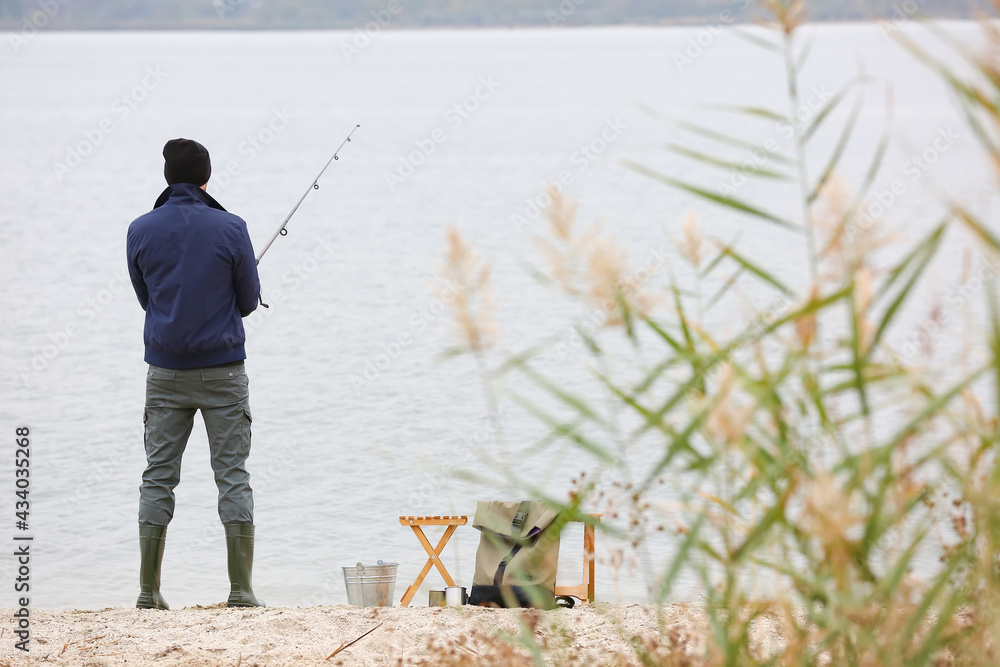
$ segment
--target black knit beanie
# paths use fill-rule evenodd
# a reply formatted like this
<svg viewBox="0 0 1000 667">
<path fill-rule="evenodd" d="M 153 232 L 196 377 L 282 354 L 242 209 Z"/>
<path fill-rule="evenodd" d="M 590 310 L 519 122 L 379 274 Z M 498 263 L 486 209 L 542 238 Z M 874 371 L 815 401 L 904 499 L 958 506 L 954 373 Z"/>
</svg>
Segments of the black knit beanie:
<svg viewBox="0 0 1000 667">
<path fill-rule="evenodd" d="M 212 171 L 209 153 L 205 147 L 196 141 L 180 138 L 168 141 L 163 148 L 163 156 L 165 160 L 164 175 L 168 184 L 185 183 L 201 186 L 208 182 Z"/>
</svg>

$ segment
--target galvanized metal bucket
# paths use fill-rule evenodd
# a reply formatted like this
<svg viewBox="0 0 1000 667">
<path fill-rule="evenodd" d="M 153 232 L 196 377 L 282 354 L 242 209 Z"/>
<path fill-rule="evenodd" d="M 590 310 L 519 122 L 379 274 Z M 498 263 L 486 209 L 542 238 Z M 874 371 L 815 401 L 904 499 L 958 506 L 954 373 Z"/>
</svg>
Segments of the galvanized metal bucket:
<svg viewBox="0 0 1000 667">
<path fill-rule="evenodd" d="M 398 563 L 389 563 L 379 560 L 376 565 L 366 566 L 359 562 L 353 567 L 343 567 L 349 605 L 371 607 L 375 606 L 388 607 L 393 606 L 394 592 Z"/>
</svg>

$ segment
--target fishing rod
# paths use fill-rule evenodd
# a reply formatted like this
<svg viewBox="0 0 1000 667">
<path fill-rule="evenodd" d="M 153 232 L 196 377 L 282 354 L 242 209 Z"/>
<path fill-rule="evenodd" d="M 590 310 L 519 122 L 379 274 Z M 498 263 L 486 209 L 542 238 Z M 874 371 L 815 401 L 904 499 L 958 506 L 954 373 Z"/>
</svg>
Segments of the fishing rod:
<svg viewBox="0 0 1000 667">
<path fill-rule="evenodd" d="M 359 123 L 351 131 L 313 181 L 309 187 L 291 210 L 269 241 L 264 247 L 256 258 L 256 263 L 258 266 L 262 258 L 267 251 L 279 236 L 286 236 L 288 232 L 286 227 L 288 223 L 310 192 L 315 189 L 319 189 L 319 180 L 333 161 L 339 160 L 339 152 L 346 144 L 352 142 L 352 136 L 357 129 L 361 127 Z M 259 294 L 260 303 L 264 308 L 269 308 L 268 304 L 264 303 L 262 298 Z"/>
</svg>

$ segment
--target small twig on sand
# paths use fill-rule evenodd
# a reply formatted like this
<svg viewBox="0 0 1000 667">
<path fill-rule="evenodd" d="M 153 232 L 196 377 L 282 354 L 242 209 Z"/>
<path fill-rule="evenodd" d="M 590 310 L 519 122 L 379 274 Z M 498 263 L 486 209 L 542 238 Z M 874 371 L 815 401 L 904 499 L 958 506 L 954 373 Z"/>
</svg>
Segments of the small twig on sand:
<svg viewBox="0 0 1000 667">
<path fill-rule="evenodd" d="M 240 653 L 238 659 L 237 666 L 235 667 L 241 667 L 242 661 L 242 653 Z"/>
<path fill-rule="evenodd" d="M 341 651 L 349 647 L 362 639 L 383 625 L 383 622 L 378 624 L 360 636 L 348 643 L 343 644 L 334 651 L 330 655 L 325 658 L 325 660 L 329 660 Z"/>
<path fill-rule="evenodd" d="M 80 643 L 88 643 L 96 641 L 103 638 L 107 636 L 106 634 L 100 636 L 88 639 L 78 640 L 74 640 L 66 642 L 57 656 L 58 657 L 62 656 L 63 654 L 70 645 Z M 97 648 L 95 647 L 87 647 L 90 648 Z"/>
</svg>

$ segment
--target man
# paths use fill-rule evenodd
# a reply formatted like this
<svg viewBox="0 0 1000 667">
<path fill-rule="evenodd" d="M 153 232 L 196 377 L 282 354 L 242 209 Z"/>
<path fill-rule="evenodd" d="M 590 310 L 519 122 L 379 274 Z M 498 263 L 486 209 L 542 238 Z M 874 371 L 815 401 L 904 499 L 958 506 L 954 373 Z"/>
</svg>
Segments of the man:
<svg viewBox="0 0 1000 667">
<path fill-rule="evenodd" d="M 174 489 L 180 481 L 181 459 L 192 429 L 195 412 L 201 410 L 208 436 L 212 465 L 218 490 L 218 512 L 225 529 L 231 590 L 227 605 L 231 607 L 265 606 L 253 593 L 251 580 L 254 540 L 253 497 L 245 464 L 250 451 L 251 425 L 244 347 L 245 334 L 241 318 L 256 310 L 260 289 L 254 254 L 245 221 L 222 208 L 205 190 L 211 174 L 210 156 L 204 146 L 189 139 L 168 140 L 163 150 L 167 186 L 150 212 L 132 221 L 127 234 L 127 263 L 136 295 L 145 312 L 144 338 L 147 369 L 144 421 L 147 466 L 142 477 L 139 508 L 140 588 L 137 608 L 169 609 L 159 590 L 166 529 L 174 513 Z"/>
</svg>

